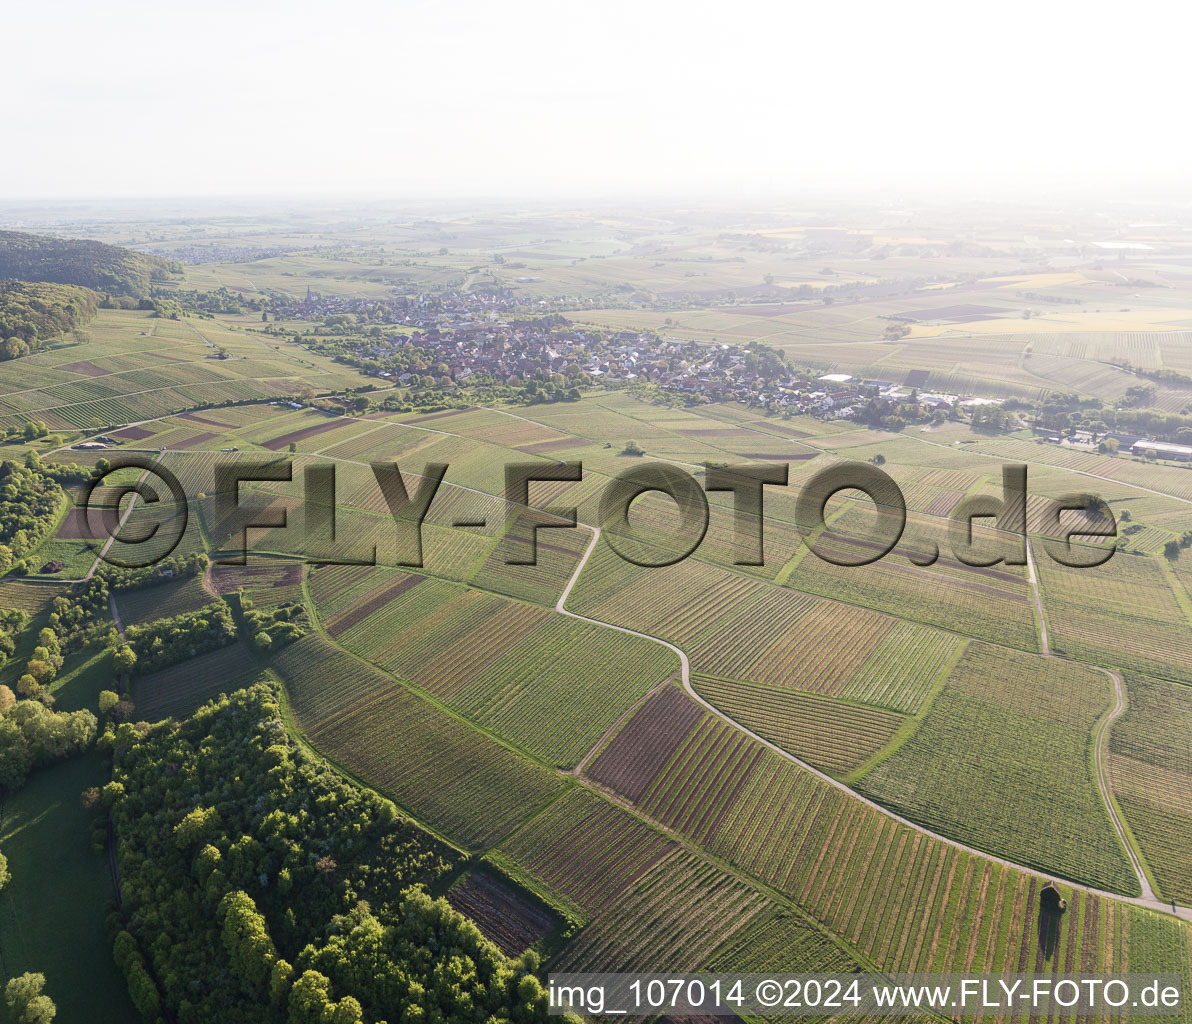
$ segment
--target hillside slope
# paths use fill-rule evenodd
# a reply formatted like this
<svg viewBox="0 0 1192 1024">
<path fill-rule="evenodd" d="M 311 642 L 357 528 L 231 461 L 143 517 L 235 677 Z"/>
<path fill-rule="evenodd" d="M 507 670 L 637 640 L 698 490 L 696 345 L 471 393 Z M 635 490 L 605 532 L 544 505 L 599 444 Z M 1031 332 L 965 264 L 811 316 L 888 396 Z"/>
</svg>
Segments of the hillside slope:
<svg viewBox="0 0 1192 1024">
<path fill-rule="evenodd" d="M 0 231 L 0 280 L 8 279 L 78 285 L 116 295 L 147 296 L 152 283 L 167 280 L 170 275 L 179 272 L 177 264 L 160 258 L 95 241 L 79 239 L 60 239 L 14 231 Z"/>
</svg>

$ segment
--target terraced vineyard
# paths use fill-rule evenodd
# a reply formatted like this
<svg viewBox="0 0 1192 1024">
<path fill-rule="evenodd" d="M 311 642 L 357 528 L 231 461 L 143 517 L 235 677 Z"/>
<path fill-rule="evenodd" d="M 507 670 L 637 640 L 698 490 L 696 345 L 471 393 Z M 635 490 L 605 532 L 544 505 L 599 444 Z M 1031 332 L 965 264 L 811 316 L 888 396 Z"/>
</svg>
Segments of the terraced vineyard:
<svg viewBox="0 0 1192 1024">
<path fill-rule="evenodd" d="M 763 587 L 755 581 L 694 559 L 688 559 L 673 566 L 653 570 L 637 566 L 621 558 L 602 542 L 591 557 L 570 596 L 568 608 L 577 613 L 665 638 L 683 647 L 694 642 L 727 615 L 731 615 L 748 606 L 761 594 Z"/>
<path fill-rule="evenodd" d="M 916 624 L 899 621 L 893 626 L 853 675 L 839 695 L 844 698 L 908 713 L 918 712 L 928 694 L 946 672 L 949 664 L 957 655 L 963 641 L 948 634 L 931 630 Z"/>
<path fill-rule="evenodd" d="M 118 594 L 117 607 L 125 624 L 135 624 L 197 611 L 213 601 L 212 595 L 205 589 L 201 578 L 190 577 L 155 586 Z"/>
<path fill-rule="evenodd" d="M 706 965 L 708 970 L 756 972 L 780 971 L 799 973 L 852 973 L 860 968 L 856 961 L 822 932 L 786 911 L 777 911 L 755 923 L 729 940 Z"/>
<path fill-rule="evenodd" d="M 353 652 L 442 699 L 468 717 L 547 762 L 563 768 L 573 767 L 622 713 L 679 667 L 674 654 L 648 640 L 558 615 L 538 607 L 412 573 L 375 569 L 315 574 L 313 589 L 329 635 Z"/>
<path fill-rule="evenodd" d="M 1128 712 L 1112 726 L 1108 768 L 1117 802 L 1161 897 L 1192 901 L 1187 849 L 1192 833 L 1192 704 L 1176 681 L 1192 680 L 1187 567 L 1144 557 L 1116 557 L 1105 570 L 1065 571 L 1036 551 L 1048 628 L 1059 658 L 1041 658 L 1032 587 L 1024 567 L 965 567 L 945 552 L 933 567 L 907 561 L 964 494 L 998 492 L 989 464 L 973 452 L 964 422 L 937 424 L 937 441 L 731 406 L 669 408 L 606 392 L 520 410 L 454 409 L 392 413 L 375 405 L 367 419 L 263 405 L 184 411 L 210 395 L 281 396 L 299 385 L 290 341 L 274 355 L 250 338 L 227 365 L 206 362 L 207 346 L 183 324 L 154 324 L 195 358 L 164 368 L 143 351 L 145 317 L 115 317 L 113 353 L 43 368 L 49 376 L 7 395 L 0 419 L 42 402 L 52 426 L 139 409 L 146 422 L 116 430 L 125 448 L 159 450 L 195 499 L 182 551 L 230 544 L 237 523 L 214 515 L 215 446 L 266 453 L 298 448 L 292 484 L 245 484 L 246 505 L 287 510 L 290 526 L 254 534 L 250 565 L 213 567 L 209 584 L 221 595 L 243 589 L 261 609 L 304 598 L 302 555 L 318 548 L 300 499 L 302 468 L 322 450 L 339 461 L 340 536 L 377 545 L 381 566 L 316 565 L 306 578 L 316 631 L 269 658 L 238 644 L 134 682 L 130 696 L 144 720 L 187 716 L 201 700 L 272 671 L 283 683 L 292 723 L 317 750 L 475 859 L 446 895 L 511 957 L 531 947 L 558 952 L 549 969 L 1063 972 L 1190 971 L 1187 930 L 1172 918 L 1072 887 L 1066 879 L 1129 895 L 1140 890 L 1096 786 L 1093 737 L 1114 701 L 1110 678 L 1069 658 L 1127 668 Z M 500 495 L 504 460 L 584 459 L 585 480 L 534 486 L 539 503 L 575 504 L 589 520 L 630 436 L 659 459 L 792 461 L 792 488 L 767 491 L 767 565 L 729 566 L 744 551 L 725 494 L 711 495 L 711 527 L 697 555 L 662 570 L 634 566 L 599 542 L 566 606 L 595 624 L 554 611 L 592 535 L 587 529 L 541 531 L 537 567 L 507 565 L 525 546 L 507 533 L 513 509 Z M 888 455 L 911 506 L 906 539 L 886 559 L 865 568 L 836 567 L 801 549 L 791 518 L 799 482 L 826 463 Z M 1046 492 L 1075 489 L 1069 467 L 1117 477 L 1105 493 L 1136 516 L 1130 546 L 1152 552 L 1180 532 L 1184 506 L 1131 488 L 1151 467 L 1023 442 L 976 440 L 981 451 L 1055 464 L 1039 473 Z M 423 528 L 425 569 L 385 565 L 392 518 L 366 461 L 395 458 L 412 474 L 434 460 L 453 466 Z M 210 600 L 198 579 L 118 596 L 127 623 L 173 615 Z M 44 617 L 58 587 L 6 578 L 2 604 Z M 931 831 L 903 823 L 746 735 L 740 725 Z M 689 656 L 693 688 L 732 721 L 711 712 L 683 691 L 679 659 L 665 646 L 599 622 L 673 642 Z M 634 507 L 635 522 L 660 530 L 674 523 L 670 504 L 651 495 Z M 939 379 L 976 380 L 980 373 L 927 349 L 917 355 Z M 1038 895 L 1047 875 L 1060 877 L 1069 910 L 1048 917 Z M 318 358 L 320 384 L 358 385 L 359 378 Z M 832 523 L 853 533 L 865 514 L 846 503 Z M 853 557 L 871 550 L 860 536 L 834 541 L 836 553 Z M 1183 494 L 1184 476 L 1164 470 L 1157 490 Z M 53 543 L 81 542 L 69 518 Z M 706 311 L 732 325 L 741 314 Z"/>
<path fill-rule="evenodd" d="M 153 722 L 166 718 L 185 718 L 209 700 L 223 693 L 229 694 L 253 683 L 265 670 L 243 643 L 237 643 L 178 664 L 158 672 L 134 677 L 128 697 L 134 702 L 138 719 Z"/>
<path fill-rule="evenodd" d="M 912 829 L 828 786 L 791 762 L 755 744 L 753 754 L 699 758 L 677 755 L 652 778 L 646 796 L 637 802 L 644 812 L 652 808 L 666 814 L 679 831 L 734 867 L 781 892 L 884 971 L 964 971 L 1087 970 L 1125 969 L 1131 963 L 1163 964 L 1180 975 L 1189 969 L 1186 933 L 1176 920 L 1071 888 L 1057 947 L 1038 942 L 1041 877 L 1007 867 Z M 685 793 L 710 789 L 731 794 L 722 804 L 714 829 L 696 816 L 673 813 Z M 704 746 L 716 729 L 708 720 L 687 734 L 688 751 Z M 625 763 L 644 755 L 626 742 L 614 753 Z"/>
<path fill-rule="evenodd" d="M 704 709 L 687 697 L 679 687 L 671 686 L 653 694 L 616 734 L 586 771 L 591 778 L 634 801 L 640 800 L 658 774 L 705 715 Z"/>
<path fill-rule="evenodd" d="M 355 653 L 446 700 L 504 653 L 523 643 L 550 615 L 543 609 L 453 585 L 418 574 L 381 569 L 361 574 L 358 569 L 354 575 L 361 581 L 353 585 L 348 593 L 331 598 L 333 608 L 340 599 L 347 603 L 324 618 L 327 633 Z M 317 583 L 313 589 L 318 602 L 321 588 Z M 330 605 L 319 601 L 320 612 Z"/>
<path fill-rule="evenodd" d="M 539 532 L 533 555 L 538 563 L 534 565 L 506 564 L 511 560 L 523 560 L 531 557 L 528 543 L 522 538 L 511 533 L 505 535 L 472 578 L 471 585 L 548 606 L 555 604 L 573 573 L 590 538 L 590 532 L 578 529 L 548 529 Z"/>
<path fill-rule="evenodd" d="M 615 721 L 644 694 L 678 671 L 678 660 L 670 651 L 645 639 L 556 615 L 540 629 L 453 694 L 450 703 L 467 716 L 525 748 L 543 760 L 563 768 L 573 767 Z"/>
<path fill-rule="evenodd" d="M 483 871 L 474 871 L 451 888 L 446 897 L 454 908 L 474 921 L 487 936 L 508 956 L 515 956 L 540 942 L 559 926 L 555 916 L 531 896 Z"/>
<path fill-rule="evenodd" d="M 692 652 L 692 662 L 699 671 L 718 676 L 732 676 L 762 684 L 828 695 L 838 694 L 894 625 L 894 619 L 859 608 L 770 589 L 757 599 L 756 605 L 720 622 Z"/>
<path fill-rule="evenodd" d="M 1188 856 L 1192 838 L 1192 692 L 1183 686 L 1151 680 L 1134 674 L 1126 674 L 1127 713 L 1112 726 L 1108 766 L 1114 795 L 1142 852 L 1160 895 L 1184 904 L 1192 903 L 1192 857 Z"/>
<path fill-rule="evenodd" d="M 801 559 L 790 574 L 786 584 L 797 590 L 832 598 L 978 638 L 1031 651 L 1039 650 L 1028 580 L 1024 568 L 1000 566 L 981 568 L 963 565 L 947 555 L 947 539 L 941 535 L 938 522 L 922 519 L 909 513 L 904 541 L 881 560 L 865 566 L 838 566 L 810 554 Z M 830 546 L 833 556 L 849 562 L 874 555 L 874 543 L 856 539 L 864 535 L 864 520 L 857 514 L 832 525 L 849 533 Z M 909 559 L 923 556 L 911 542 L 917 537 L 938 540 L 946 554 L 929 568 L 916 565 Z"/>
</svg>

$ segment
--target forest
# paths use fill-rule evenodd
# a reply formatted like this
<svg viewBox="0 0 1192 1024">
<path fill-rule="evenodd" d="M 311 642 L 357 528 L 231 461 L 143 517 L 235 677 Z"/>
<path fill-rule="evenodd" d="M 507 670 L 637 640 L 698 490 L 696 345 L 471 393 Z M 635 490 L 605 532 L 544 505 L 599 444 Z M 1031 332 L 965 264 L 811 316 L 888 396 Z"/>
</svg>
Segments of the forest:
<svg viewBox="0 0 1192 1024">
<path fill-rule="evenodd" d="M 0 360 L 16 358 L 38 350 L 47 341 L 78 329 L 95 317 L 100 297 L 90 289 L 71 285 L 0 281 Z"/>
<path fill-rule="evenodd" d="M 89 747 L 96 734 L 97 718 L 91 711 L 55 712 L 37 700 L 14 700 L 14 694 L 6 687 L 0 687 L 0 748 L 0 789 L 10 792 L 21 787 L 33 769 L 81 752 Z"/>
<path fill-rule="evenodd" d="M 460 867 L 458 853 L 418 829 L 381 796 L 353 785 L 289 740 L 275 691 L 261 684 L 208 704 L 183 725 L 108 724 L 98 746 L 113 759 L 112 781 L 103 789 L 102 802 L 111 810 L 123 905 L 110 921 L 116 961 L 128 979 L 130 995 L 147 1022 L 173 1018 L 181 1024 L 364 1022 L 545 1021 L 547 1000 L 534 972 L 536 956 L 507 961 L 470 921 L 430 894 Z"/>
<path fill-rule="evenodd" d="M 11 460 L 1 460 L 0 465 L 0 574 L 15 568 L 23 569 L 23 560 L 54 525 L 65 500 L 64 491 L 54 476 L 40 471 L 40 467 L 22 465 Z"/>
<path fill-rule="evenodd" d="M 148 296 L 153 283 L 167 280 L 181 270 L 176 262 L 91 240 L 62 239 L 14 231 L 0 231 L 0 279 L 78 285 L 101 292 L 140 297 Z"/>
</svg>

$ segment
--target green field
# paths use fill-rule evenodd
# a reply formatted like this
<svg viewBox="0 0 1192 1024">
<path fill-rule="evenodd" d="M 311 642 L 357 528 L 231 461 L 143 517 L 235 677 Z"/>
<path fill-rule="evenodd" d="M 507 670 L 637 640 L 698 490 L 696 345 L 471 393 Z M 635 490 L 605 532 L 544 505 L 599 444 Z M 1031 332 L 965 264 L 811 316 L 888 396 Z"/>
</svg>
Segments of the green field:
<svg viewBox="0 0 1192 1024">
<path fill-rule="evenodd" d="M 393 678 L 340 650 L 317 633 L 288 646 L 273 662 L 284 684 L 299 727 L 320 751 L 359 778 L 389 796 L 419 820 L 471 847 L 489 846 L 514 829 L 518 823 L 555 797 L 565 786 L 562 779 L 460 721 L 405 688 Z"/>
<path fill-rule="evenodd" d="M 4 798 L 0 844 L 13 878 L 0 896 L 0 954 L 9 977 L 30 971 L 46 975 L 46 993 L 56 1002 L 60 1019 L 83 1019 L 110 1024 L 126 1024 L 137 1019 L 122 977 L 114 970 L 105 920 L 115 896 L 106 855 L 91 848 L 91 817 L 80 808 L 79 793 L 104 781 L 104 771 L 99 756 L 91 754 L 43 769 L 21 790 Z"/>
<path fill-rule="evenodd" d="M 1160 894 L 1184 904 L 1192 901 L 1192 867 L 1186 854 L 1188 838 L 1192 833 L 1192 696 L 1184 687 L 1127 674 L 1127 713 L 1112 726 L 1108 764 L 1114 795 L 1147 862 Z"/>
<path fill-rule="evenodd" d="M 899 715 L 781 689 L 700 675 L 695 680 L 696 690 L 732 719 L 809 763 L 831 773 L 846 774 L 879 751 L 903 725 L 904 719 Z"/>
<path fill-rule="evenodd" d="M 1093 726 L 1112 704 L 1112 682 L 1105 673 L 973 643 L 959 661 L 912 739 L 862 779 L 858 789 L 876 800 L 950 836 L 1016 862 L 1129 895 L 1138 895 L 1138 884 L 1113 831 L 1092 774 L 1090 737 Z"/>
</svg>

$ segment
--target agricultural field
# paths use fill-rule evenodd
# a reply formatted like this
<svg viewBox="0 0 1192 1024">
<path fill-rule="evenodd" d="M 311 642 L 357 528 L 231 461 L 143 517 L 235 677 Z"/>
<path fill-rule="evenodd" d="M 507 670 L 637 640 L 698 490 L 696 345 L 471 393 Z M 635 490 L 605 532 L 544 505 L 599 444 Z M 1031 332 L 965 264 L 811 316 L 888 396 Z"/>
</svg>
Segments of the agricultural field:
<svg viewBox="0 0 1192 1024">
<path fill-rule="evenodd" d="M 837 945 L 825 934 L 788 911 L 780 910 L 729 940 L 708 965 L 709 970 L 742 971 L 763 974 L 793 971 L 800 973 L 846 975 L 867 970 L 858 957 L 854 957 Z M 823 1018 L 817 1015 L 792 1015 L 789 1009 L 780 1014 L 752 1015 L 745 1019 L 768 1022 L 794 1021 L 807 1022 Z M 895 1011 L 870 1010 L 862 1018 L 869 1021 L 895 1020 L 927 1020 Z M 671 1016 L 667 1021 L 682 1020 Z"/>
<path fill-rule="evenodd" d="M 127 697 L 135 704 L 138 719 L 154 722 L 167 718 L 186 718 L 208 701 L 222 693 L 229 694 L 251 684 L 264 673 L 263 666 L 244 643 L 235 643 L 156 672 L 133 677 Z"/>
<path fill-rule="evenodd" d="M 89 330 L 90 340 L 66 350 L 48 351 L 29 357 L 29 369 L 39 368 L 38 380 L 0 395 L 0 426 L 20 426 L 32 416 L 56 430 L 101 430 L 112 424 L 130 424 L 198 407 L 271 400 L 296 394 L 310 381 L 328 388 L 344 385 L 351 377 L 328 362 L 313 364 L 308 356 L 297 357 L 297 346 L 266 347 L 261 341 L 227 329 L 156 319 L 140 311 L 101 310 Z M 214 358 L 220 345 L 235 358 Z"/>
<path fill-rule="evenodd" d="M 272 564 L 258 562 L 252 566 L 214 565 L 210 571 L 210 582 L 216 593 L 223 597 L 242 589 L 249 596 L 256 607 L 267 608 L 300 600 L 302 596 L 302 564 L 278 559 Z"/>
<path fill-rule="evenodd" d="M 532 553 L 528 542 L 516 532 L 510 531 L 505 534 L 469 581 L 473 587 L 505 594 L 550 607 L 555 605 L 589 543 L 589 531 L 574 529 L 547 529 L 539 532 Z M 533 565 L 511 564 L 532 559 L 536 560 Z"/>
<path fill-rule="evenodd" d="M 888 688 L 883 679 L 886 671 L 902 672 L 919 657 L 901 656 L 902 665 L 896 669 L 882 666 L 901 661 L 896 638 L 881 656 L 877 651 L 898 620 L 861 608 L 772 587 L 693 558 L 658 571 L 636 567 L 598 545 L 569 599 L 568 609 L 587 616 L 658 636 L 686 649 L 697 672 L 827 695 L 838 695 L 867 661 L 875 662 L 861 684 L 864 693 L 872 686 L 879 695 Z M 924 664 L 903 683 L 911 692 L 905 699 L 914 704 L 916 688 L 928 688 L 939 663 L 930 651 L 922 651 Z"/>
<path fill-rule="evenodd" d="M 277 256 L 271 224 L 208 225 L 238 259 L 188 263 L 163 293 L 227 285 L 246 313 L 103 309 L 85 333 L 0 362 L 0 440 L 7 458 L 85 465 L 135 452 L 174 472 L 190 498 L 179 552 L 212 556 L 207 575 L 115 594 L 120 621 L 138 627 L 226 598 L 237 614 L 298 604 L 310 631 L 278 651 L 236 643 L 129 681 L 114 717 L 118 759 L 137 736 L 169 736 L 208 699 L 263 680 L 276 690 L 296 769 L 325 757 L 327 778 L 369 788 L 360 823 L 282 875 L 270 835 L 244 836 L 207 890 L 234 876 L 268 919 L 301 872 L 325 895 L 391 914 L 379 870 L 363 881 L 346 866 L 395 810 L 460 855 L 438 890 L 511 960 L 533 949 L 543 969 L 1084 974 L 1174 972 L 1192 984 L 1192 687 L 1192 555 L 1164 548 L 1187 532 L 1192 470 L 1127 454 L 1133 429 L 1173 438 L 1192 423 L 1192 299 L 1185 266 L 1192 247 L 1174 225 L 1138 227 L 1162 257 L 1089 249 L 1111 221 L 985 225 L 1003 214 L 983 206 L 945 232 L 930 209 L 882 211 L 879 228 L 845 205 L 805 223 L 802 211 L 647 218 L 625 209 L 596 218 L 560 208 L 541 218 L 401 209 L 294 228 Z M 34 772 L 26 789 L 3 793 L 1 845 L 15 877 L 1 892 L 0 951 L 6 970 L 44 970 L 63 1019 L 131 1020 L 103 924 L 112 885 L 103 858 L 90 855 L 79 790 L 107 779 L 95 751 Z M 96 554 L 82 527 L 77 476 L 66 508 L 26 558 L 34 574 L 0 578 L 7 630 L 0 681 L 28 702 L 27 670 L 47 674 L 46 704 L 99 711 L 99 690 L 119 687 L 105 594 L 77 630 L 57 596 L 82 596 Z M 789 483 L 765 487 L 763 515 L 738 523 L 729 492 L 708 492 L 709 524 L 692 556 L 656 569 L 623 558 L 600 503 L 616 475 L 654 463 L 687 472 L 701 489 L 716 465 L 787 466 Z M 868 565 L 836 565 L 805 545 L 795 520 L 799 494 L 819 471 L 849 463 L 884 468 L 907 499 L 906 529 L 893 551 Z M 965 565 L 948 517 L 968 497 L 1001 496 L 1003 464 L 1028 463 L 1032 564 Z M 1096 490 L 1120 519 L 1116 556 L 1098 569 L 1065 569 L 1047 554 L 1042 514 L 1054 496 Z M 532 567 L 523 508 L 505 499 L 507 464 L 584 466 L 582 479 L 532 483 L 530 505 L 577 511 L 577 527 L 538 530 Z M 815 546 L 841 562 L 873 557 L 872 505 L 848 489 L 830 498 Z M 405 551 L 375 464 L 398 465 L 413 496 L 437 462 L 449 467 L 421 526 L 421 565 Z M 674 502 L 655 490 L 625 511 L 643 553 L 661 558 L 684 548 Z M 208 232 L 165 218 L 150 231 L 103 220 L 90 226 L 147 249 L 202 248 Z M 223 510 L 214 471 L 242 460 L 275 464 L 291 479 L 242 482 L 239 510 Z M 304 501 L 307 469 L 335 465 L 334 519 Z M 1124 439 L 1120 450 L 1065 436 L 1099 417 Z M 167 523 L 179 510 L 168 501 L 133 508 L 129 530 Z M 272 939 L 294 964 L 300 929 L 272 920 Z M 1010 551 L 987 523 L 972 536 L 980 553 Z M 58 629 L 63 657 L 34 655 L 42 628 Z M 1047 909 L 1040 895 L 1053 879 L 1068 902 L 1063 914 Z M 199 844 L 184 853 L 186 878 L 208 870 Z M 247 564 L 220 564 L 247 531 Z M 1125 713 L 1115 718 L 1115 672 L 1123 675 Z M 1143 898 L 1132 852 L 1156 893 Z M 103 432 L 108 449 L 73 447 Z M 760 530 L 764 564 L 748 564 Z M 261 783 L 238 777 L 237 800 Z M 51 929 L 30 927 L 43 904 Z M 78 990 L 104 998 L 93 1014 Z M 254 842 L 262 863 L 241 870 Z"/>
<path fill-rule="evenodd" d="M 527 639 L 551 614 L 542 609 L 414 573 L 381 569 L 369 570 L 345 567 L 325 567 L 314 572 L 312 590 L 329 636 L 345 647 L 441 698 L 448 698 L 488 666 Z M 331 592 L 335 577 L 362 580 L 345 592 Z M 336 575 L 336 568 L 348 569 Z"/>
<path fill-rule="evenodd" d="M 645 693 L 679 669 L 673 653 L 645 639 L 559 615 L 531 605 L 419 575 L 372 569 L 369 580 L 381 580 L 329 615 L 327 603 L 319 602 L 328 634 L 350 650 L 445 701 L 459 712 L 550 764 L 572 768 L 617 718 Z M 314 594 L 335 606 L 345 598 L 325 591 L 321 571 L 315 574 Z"/>
<path fill-rule="evenodd" d="M 214 596 L 205 588 L 201 577 L 187 577 L 156 585 L 120 593 L 116 599 L 117 609 L 124 625 L 146 624 L 155 620 L 197 611 L 212 602 Z"/>
<path fill-rule="evenodd" d="M 587 776 L 635 802 L 642 798 L 655 778 L 706 714 L 703 708 L 691 699 L 676 685 L 659 690 L 649 698 L 615 734 L 587 769 Z"/>
<path fill-rule="evenodd" d="M 907 713 L 917 712 L 930 692 L 945 675 L 950 663 L 962 648 L 964 641 L 945 633 L 928 629 L 916 624 L 899 621 L 894 625 L 850 679 L 839 695 L 843 698 Z"/>
<path fill-rule="evenodd" d="M 406 689 L 392 677 L 341 650 L 320 635 L 311 634 L 286 647 L 274 660 L 274 667 L 285 686 L 294 718 L 307 739 L 333 762 L 384 793 L 419 821 L 469 847 L 489 847 L 566 788 L 563 780 Z"/>
<path fill-rule="evenodd" d="M 1162 935 L 1163 953 L 1146 962 L 1166 963 L 1178 973 L 1184 971 L 1187 951 L 1183 930 L 1171 919 L 1071 889 L 1071 901 L 1082 902 L 1093 918 L 1082 912 L 1068 917 L 1059 950 L 1038 941 L 1040 877 L 995 863 L 938 839 L 912 830 L 824 785 L 791 763 L 763 750 L 746 779 L 740 771 L 720 782 L 736 793 L 716 832 L 706 841 L 709 849 L 735 867 L 781 891 L 832 932 L 886 971 L 968 970 L 1012 971 L 1061 964 L 1086 968 L 1131 962 L 1134 936 Z M 697 776 L 669 780 L 674 788 L 698 784 L 716 771 L 705 765 Z"/>
<path fill-rule="evenodd" d="M 693 663 L 699 671 L 714 675 L 738 677 L 758 684 L 829 696 L 839 694 L 860 666 L 870 657 L 893 626 L 894 619 L 865 609 L 770 588 L 756 600 L 756 604 L 720 621 L 692 651 Z"/>
<path fill-rule="evenodd" d="M 773 971 L 803 973 L 846 974 L 862 969 L 856 960 L 820 930 L 786 910 L 779 910 L 753 923 L 748 929 L 733 936 L 707 963 L 706 968 L 713 972 L 720 970 L 763 973 Z"/>
<path fill-rule="evenodd" d="M 949 836 L 1018 863 L 1117 892 L 1136 896 L 1139 885 L 1119 844 L 1096 785 L 1091 766 L 1091 738 L 1095 724 L 1113 705 L 1113 683 L 1106 672 L 971 642 L 915 733 L 904 745 L 860 780 L 860 791 L 892 809 Z"/>
<path fill-rule="evenodd" d="M 1108 769 L 1114 795 L 1141 850 L 1160 895 L 1185 905 L 1192 903 L 1192 861 L 1187 855 L 1192 835 L 1192 693 L 1185 686 L 1152 680 L 1132 673 L 1125 674 L 1127 709 L 1124 716 L 1113 723 L 1109 748 Z"/>
<path fill-rule="evenodd" d="M 475 921 L 483 933 L 495 943 L 506 956 L 515 956 L 546 939 L 559 926 L 556 917 L 529 894 L 481 869 L 471 873 L 451 887 L 445 897 L 456 910 Z"/>
<path fill-rule="evenodd" d="M 1069 568 L 1037 554 L 1036 562 L 1053 650 L 1063 655 L 1103 665 L 1192 683 L 1192 635 L 1186 597 L 1175 589 L 1178 585 L 1161 558 L 1117 556 L 1097 568 Z"/>
<path fill-rule="evenodd" d="M 108 475 L 93 496 L 89 517 L 91 528 L 97 535 L 96 541 L 85 537 L 79 508 L 64 521 L 63 531 L 82 538 L 68 541 L 80 551 L 83 571 L 76 571 L 74 578 L 81 578 L 93 565 L 106 536 L 111 535 L 108 528 L 109 516 L 122 523 L 104 557 L 112 563 L 150 561 L 168 554 L 183 555 L 204 551 L 205 544 L 194 501 L 174 502 L 168 491 L 158 496 L 158 500 L 149 503 L 139 497 L 128 499 L 121 504 L 127 516 L 116 518 L 116 510 L 110 502 L 108 488 L 123 484 L 136 485 L 145 479 L 150 490 L 155 486 L 138 467 L 127 467 Z"/>
<path fill-rule="evenodd" d="M 54 562 L 62 563 L 63 568 L 57 572 L 33 573 L 39 577 L 49 579 L 59 576 L 69 579 L 77 579 L 82 577 L 90 570 L 96 559 L 96 547 L 90 541 L 79 538 L 67 538 L 57 534 L 39 543 L 33 556 L 34 569 L 39 570 L 41 566 Z"/>
<path fill-rule="evenodd" d="M 771 906 L 762 894 L 689 853 L 677 851 L 664 858 L 618 898 L 612 901 L 563 953 L 555 964 L 560 971 L 695 970 L 726 940 Z"/>
<path fill-rule="evenodd" d="M 905 537 L 886 557 L 866 565 L 836 565 L 809 552 L 796 562 L 785 581 L 787 586 L 802 593 L 816 594 L 969 636 L 1030 651 L 1040 650 L 1030 588 L 1025 568 L 1001 564 L 989 567 L 966 566 L 950 556 L 940 524 L 908 513 Z M 832 524 L 836 532 L 831 540 L 819 538 L 832 557 L 851 563 L 873 555 L 873 542 L 863 541 L 865 521 L 860 511 L 848 510 Z M 915 565 L 924 558 L 924 543 L 938 543 L 943 552 L 932 566 Z"/>
<path fill-rule="evenodd" d="M 613 722 L 641 696 L 678 670 L 678 663 L 672 652 L 648 641 L 583 622 L 556 616 L 515 650 L 477 676 L 453 696 L 451 703 L 470 717 L 518 743 L 547 762 L 566 768 L 573 766 Z"/>
<path fill-rule="evenodd" d="M 601 911 L 624 890 L 676 848 L 674 842 L 615 805 L 584 789 L 573 789 L 505 841 L 488 857 L 509 873 L 528 880 L 529 885 L 544 892 L 551 905 L 562 907 L 571 919 L 582 924 Z"/>
<path fill-rule="evenodd" d="M 691 558 L 668 567 L 653 569 L 636 566 L 621 557 L 603 541 L 598 543 L 569 597 L 567 608 L 579 614 L 661 637 L 685 648 L 693 644 L 722 618 L 734 612 L 761 593 L 764 588 L 758 582 Z"/>
<path fill-rule="evenodd" d="M 693 681 L 696 690 L 731 719 L 816 767 L 833 774 L 846 775 L 874 755 L 892 739 L 905 721 L 901 715 L 783 689 L 698 674 Z"/>
<path fill-rule="evenodd" d="M 0 580 L 0 607 L 11 610 L 18 610 L 30 616 L 38 615 L 52 602 L 54 597 L 62 592 L 62 586 L 48 581 L 7 576 Z"/>
<path fill-rule="evenodd" d="M 742 787 L 747 785 L 758 765 L 764 760 L 766 749 L 718 716 L 707 712 L 678 746 L 663 772 L 653 780 L 637 804 L 650 816 L 670 828 L 704 843 L 719 831 Z"/>
</svg>

